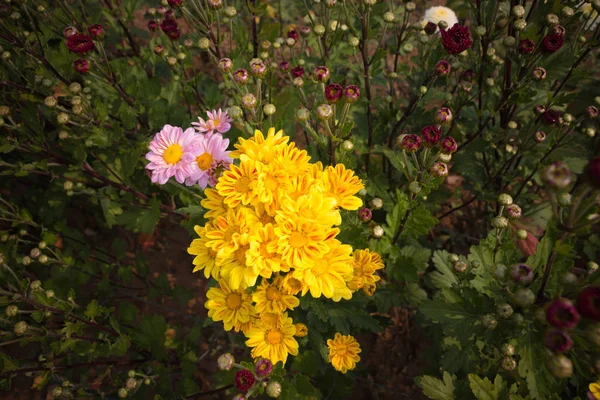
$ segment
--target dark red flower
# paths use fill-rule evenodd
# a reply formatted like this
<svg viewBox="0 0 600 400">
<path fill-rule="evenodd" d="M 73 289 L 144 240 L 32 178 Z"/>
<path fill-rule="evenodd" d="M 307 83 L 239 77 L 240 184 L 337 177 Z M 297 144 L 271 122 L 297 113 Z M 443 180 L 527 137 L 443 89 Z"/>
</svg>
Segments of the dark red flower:
<svg viewBox="0 0 600 400">
<path fill-rule="evenodd" d="M 585 174 L 589 183 L 597 188 L 600 187 L 600 156 L 589 161 L 585 169 Z"/>
<path fill-rule="evenodd" d="M 369 222 L 372 218 L 372 211 L 368 208 L 361 208 L 358 213 L 360 219 L 364 222 Z"/>
<path fill-rule="evenodd" d="M 183 0 L 168 0 L 169 7 L 170 6 L 174 8 L 178 8 L 182 6 L 183 4 Z"/>
<path fill-rule="evenodd" d="M 289 71 L 290 67 L 290 63 L 287 61 L 282 61 L 281 63 L 280 61 L 279 67 L 281 71 L 285 72 Z"/>
<path fill-rule="evenodd" d="M 290 38 L 294 39 L 296 41 L 298 40 L 299 36 L 298 32 L 294 29 L 289 29 L 287 33 L 287 37 Z"/>
<path fill-rule="evenodd" d="M 473 42 L 472 41 L 468 27 L 457 24 L 456 23 L 453 27 L 447 30 L 445 29 L 441 29 L 442 43 L 449 55 L 450 54 L 457 54 L 462 52 L 470 48 Z"/>
<path fill-rule="evenodd" d="M 173 40 L 177 40 L 180 36 L 181 35 L 181 31 L 178 29 L 176 30 L 166 32 L 167 36 L 171 39 Z"/>
<path fill-rule="evenodd" d="M 405 151 L 410 153 L 415 152 L 420 149 L 421 145 L 421 140 L 419 136 L 414 134 L 408 134 L 404 136 L 403 136 L 400 143 L 400 148 Z"/>
<path fill-rule="evenodd" d="M 159 27 L 159 25 L 157 21 L 155 20 L 150 20 L 148 23 L 148 29 L 153 32 L 157 31 Z"/>
<path fill-rule="evenodd" d="M 544 340 L 546 348 L 556 353 L 562 353 L 567 351 L 572 348 L 573 342 L 570 336 L 565 332 L 561 330 L 555 329 L 550 329 L 546 331 Z"/>
<path fill-rule="evenodd" d="M 543 114 L 543 116 L 547 124 L 552 125 L 556 124 L 559 120 L 560 116 L 560 112 L 551 109 L 547 109 Z"/>
<path fill-rule="evenodd" d="M 319 82 L 324 83 L 328 81 L 330 77 L 330 73 L 329 69 L 325 66 L 319 66 L 317 67 L 316 67 L 313 73 L 314 79 Z"/>
<path fill-rule="evenodd" d="M 425 34 L 431 35 L 437 31 L 438 27 L 438 25 L 430 21 L 431 22 L 428 22 L 424 28 L 424 31 L 427 33 Z"/>
<path fill-rule="evenodd" d="M 97 24 L 95 24 L 87 28 L 90 35 L 93 39 L 101 39 L 103 38 L 105 33 L 104 29 L 101 25 Z"/>
<path fill-rule="evenodd" d="M 535 44 L 532 40 L 528 39 L 526 39 L 519 42 L 519 53 L 524 54 L 532 54 L 535 50 Z"/>
<path fill-rule="evenodd" d="M 451 70 L 451 67 L 448 61 L 444 60 L 440 60 L 436 65 L 435 69 L 437 74 L 443 76 L 445 76 L 449 74 Z"/>
<path fill-rule="evenodd" d="M 580 318 L 579 314 L 577 310 L 570 300 L 561 298 L 552 301 L 546 308 L 546 318 L 549 324 L 557 328 L 564 329 L 574 328 L 578 323 Z"/>
<path fill-rule="evenodd" d="M 89 35 L 85 34 L 76 33 L 68 37 L 67 40 L 66 45 L 69 49 L 71 51 L 78 54 L 84 54 L 93 51 L 95 47 L 95 45 L 92 39 Z"/>
<path fill-rule="evenodd" d="M 349 103 L 352 103 L 357 102 L 360 96 L 360 91 L 357 85 L 349 85 L 344 88 L 343 93 L 344 100 Z"/>
<path fill-rule="evenodd" d="M 342 96 L 343 88 L 341 85 L 337 84 L 330 84 L 325 87 L 325 96 L 326 100 L 330 103 L 334 103 L 338 101 L 341 97 Z"/>
<path fill-rule="evenodd" d="M 545 36 L 542 42 L 542 47 L 546 53 L 553 53 L 557 51 L 562 47 L 564 43 L 564 38 L 562 34 L 557 33 L 553 33 Z"/>
<path fill-rule="evenodd" d="M 577 299 L 577 307 L 580 313 L 585 317 L 593 319 L 599 322 L 600 318 L 600 287 L 587 287 L 581 291 Z"/>
<path fill-rule="evenodd" d="M 430 148 L 434 147 L 440 141 L 442 134 L 441 128 L 435 125 L 430 126 L 425 126 L 421 131 L 421 136 L 423 140 L 424 147 Z"/>
<path fill-rule="evenodd" d="M 253 373 L 246 369 L 237 371 L 235 376 L 235 380 L 234 380 L 236 388 L 241 391 L 244 392 L 248 391 L 254 384 L 256 379 Z"/>
<path fill-rule="evenodd" d="M 441 141 L 440 146 L 442 153 L 449 154 L 456 152 L 458 147 L 456 142 L 452 137 L 448 136 Z"/>
<path fill-rule="evenodd" d="M 90 66 L 88 61 L 84 59 L 78 59 L 74 61 L 74 68 L 78 73 L 85 74 L 89 72 Z"/>
<path fill-rule="evenodd" d="M 175 18 L 173 9 L 168 9 L 164 14 L 165 18 L 169 19 L 173 19 Z"/>
<path fill-rule="evenodd" d="M 178 24 L 176 20 L 174 19 L 168 18 L 164 18 L 160 25 L 161 30 L 166 33 L 173 31 L 178 31 Z"/>
<path fill-rule="evenodd" d="M 294 77 L 302 77 L 304 74 L 304 68 L 301 66 L 297 66 L 292 69 L 291 72 Z"/>
</svg>

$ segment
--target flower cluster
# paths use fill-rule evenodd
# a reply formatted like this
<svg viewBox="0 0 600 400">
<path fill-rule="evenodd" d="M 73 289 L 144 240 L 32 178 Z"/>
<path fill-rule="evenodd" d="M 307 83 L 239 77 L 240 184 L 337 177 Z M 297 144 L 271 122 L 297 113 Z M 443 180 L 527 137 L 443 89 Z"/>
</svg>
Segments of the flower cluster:
<svg viewBox="0 0 600 400">
<path fill-rule="evenodd" d="M 288 312 L 299 305 L 298 295 L 322 296 L 337 301 L 351 298 L 354 291 L 361 290 L 371 295 L 379 278 L 375 272 L 385 267 L 379 255 L 368 250 L 355 250 L 336 239 L 341 221 L 340 208 L 357 211 L 363 201 L 354 195 L 363 187 L 361 180 L 341 164 L 324 168 L 321 163 L 311 163 L 307 151 L 298 149 L 282 132 L 270 129 L 266 136 L 258 129 L 250 139 L 239 139 L 231 156 L 240 160 L 239 165 L 232 165 L 218 180 L 216 187 L 205 191 L 206 197 L 201 203 L 207 212 L 208 223 L 195 229 L 200 238 L 194 240 L 187 251 L 194 256 L 195 271 L 203 270 L 206 277 L 213 276 L 219 285 L 208 290 L 206 306 L 213 321 L 222 321 L 226 330 L 242 331 L 248 338 L 246 342 L 254 358 L 262 357 L 274 363 L 286 361 L 289 354 L 298 354 L 298 343 L 294 337 L 307 335 L 306 325 L 294 323 Z M 334 367 L 344 372 L 353 367 L 358 359 L 351 357 L 352 361 L 337 362 L 333 356 Z"/>
<path fill-rule="evenodd" d="M 151 162 L 145 167 L 152 172 L 151 182 L 163 185 L 173 176 L 177 182 L 191 186 L 197 184 L 204 189 L 207 185 L 215 186 L 218 178 L 231 165 L 231 159 L 227 150 L 230 141 L 222 137 L 221 133 L 227 132 L 231 126 L 227 111 L 223 112 L 220 110 L 207 113 L 209 117 L 206 121 L 199 117 L 199 123 L 192 123 L 199 133 L 192 128 L 184 129 L 166 124 L 155 136 L 149 146 L 149 151 L 145 158 Z"/>
</svg>

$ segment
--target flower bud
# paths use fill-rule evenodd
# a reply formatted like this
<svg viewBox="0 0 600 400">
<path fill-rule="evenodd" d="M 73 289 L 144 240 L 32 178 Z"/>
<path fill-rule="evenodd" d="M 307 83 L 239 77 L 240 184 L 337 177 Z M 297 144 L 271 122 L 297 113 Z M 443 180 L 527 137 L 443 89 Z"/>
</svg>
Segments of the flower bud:
<svg viewBox="0 0 600 400">
<path fill-rule="evenodd" d="M 565 113 L 563 116 L 563 121 L 567 123 L 569 123 L 573 122 L 574 118 L 572 114 L 568 113 Z"/>
<path fill-rule="evenodd" d="M 276 107 L 272 104 L 267 104 L 263 106 L 263 111 L 266 116 L 270 116 L 274 115 L 276 111 Z"/>
<path fill-rule="evenodd" d="M 454 264 L 460 260 L 460 258 L 455 254 L 449 254 L 447 258 L 447 261 L 452 264 Z"/>
<path fill-rule="evenodd" d="M 333 115 L 333 111 L 332 107 L 328 104 L 322 104 L 317 107 L 316 112 L 318 118 L 324 121 L 328 120 Z"/>
<path fill-rule="evenodd" d="M 62 396 L 63 392 L 63 391 L 62 387 L 59 386 L 55 386 L 57 387 L 54 387 L 51 393 L 54 398 L 57 399 Z"/>
<path fill-rule="evenodd" d="M 517 5 L 513 7 L 511 11 L 512 16 L 518 19 L 523 18 L 523 17 L 525 14 L 525 9 L 524 7 L 520 5 Z"/>
<path fill-rule="evenodd" d="M 15 305 L 9 305 L 5 310 L 6 316 L 9 317 L 13 317 L 17 315 L 18 311 L 18 307 Z"/>
<path fill-rule="evenodd" d="M 318 25 L 316 25 L 313 30 L 317 36 L 321 37 L 322 36 L 325 34 L 326 30 L 325 26 L 324 26 L 320 24 Z"/>
<path fill-rule="evenodd" d="M 364 222 L 369 222 L 372 218 L 372 213 L 370 209 L 365 207 L 363 208 L 361 208 L 358 212 L 359 218 Z"/>
<path fill-rule="evenodd" d="M 519 284 L 523 285 L 527 285 L 532 282 L 533 278 L 533 270 L 527 264 L 519 263 L 521 264 L 516 264 L 511 267 L 510 277 L 511 277 L 513 281 Z"/>
<path fill-rule="evenodd" d="M 539 131 L 535 133 L 535 140 L 536 142 L 541 143 L 545 141 L 546 140 L 546 136 L 545 132 L 541 131 Z"/>
<path fill-rule="evenodd" d="M 251 93 L 248 93 L 243 96 L 242 97 L 241 102 L 242 100 L 242 106 L 245 108 L 249 109 L 253 109 L 256 107 L 257 101 L 255 96 Z"/>
<path fill-rule="evenodd" d="M 233 67 L 233 63 L 231 59 L 227 58 L 223 58 L 219 60 L 218 67 L 223 73 L 228 73 L 232 71 Z"/>
<path fill-rule="evenodd" d="M 218 357 L 217 363 L 220 370 L 224 371 L 228 371 L 232 369 L 235 363 L 235 360 L 233 355 L 229 353 L 225 353 Z"/>
<path fill-rule="evenodd" d="M 527 231 L 523 229 L 520 229 L 516 231 L 516 235 L 519 240 L 526 240 L 528 236 L 528 235 Z"/>
<path fill-rule="evenodd" d="M 258 78 L 262 78 L 266 75 L 267 69 L 266 65 L 264 63 L 261 59 L 255 58 L 257 59 L 252 59 L 250 62 L 250 71 L 254 76 Z"/>
<path fill-rule="evenodd" d="M 592 274 L 596 272 L 598 270 L 599 266 L 596 262 L 590 261 L 587 264 L 587 270 L 588 274 Z"/>
<path fill-rule="evenodd" d="M 521 288 L 515 292 L 513 300 L 514 300 L 515 304 L 516 304 L 522 307 L 527 307 L 532 305 L 535 301 L 535 294 L 530 289 L 526 288 Z"/>
<path fill-rule="evenodd" d="M 452 137 L 448 136 L 447 135 L 440 143 L 440 149 L 442 153 L 447 154 L 451 154 L 457 151 L 458 147 L 456 142 Z"/>
<path fill-rule="evenodd" d="M 50 108 L 54 108 L 57 104 L 57 99 L 53 96 L 49 96 L 44 99 L 44 104 L 48 107 Z"/>
<path fill-rule="evenodd" d="M 515 220 L 520 218 L 522 214 L 522 210 L 519 206 L 515 204 L 510 204 L 512 205 L 507 206 L 506 210 L 508 218 L 511 220 Z"/>
<path fill-rule="evenodd" d="M 577 298 L 577 308 L 583 317 L 589 318 L 596 321 L 600 321 L 600 288 L 591 286 L 588 286 L 581 291 Z"/>
<path fill-rule="evenodd" d="M 235 120 L 240 119 L 243 117 L 243 112 L 241 108 L 237 106 L 234 105 L 229 108 L 228 111 L 229 116 Z"/>
<path fill-rule="evenodd" d="M 26 322 L 24 321 L 18 321 L 14 326 L 14 333 L 19 336 L 20 336 L 24 335 L 27 331 L 28 330 L 28 326 Z"/>
<path fill-rule="evenodd" d="M 578 324 L 580 317 L 577 310 L 570 300 L 562 298 L 558 298 L 551 302 L 546 308 L 546 319 L 550 325 L 560 329 L 569 329 L 574 327 Z"/>
<path fill-rule="evenodd" d="M 435 178 L 446 177 L 448 174 L 448 165 L 443 162 L 437 162 L 433 164 L 429 171 Z"/>
<path fill-rule="evenodd" d="M 421 138 L 418 136 L 414 134 L 408 134 L 403 136 L 400 142 L 400 148 L 405 151 L 409 153 L 412 153 L 418 151 L 421 147 Z"/>
<path fill-rule="evenodd" d="M 210 47 L 210 41 L 208 38 L 202 37 L 198 42 L 198 47 L 202 50 L 208 50 Z"/>
<path fill-rule="evenodd" d="M 308 121 L 310 118 L 310 114 L 309 110 L 303 107 L 299 109 L 298 109 L 296 113 L 296 117 L 299 121 L 304 122 Z"/>
<path fill-rule="evenodd" d="M 158 45 L 158 44 L 154 46 L 153 50 L 155 54 L 159 55 L 163 53 L 164 51 L 164 47 L 162 45 Z"/>
<path fill-rule="evenodd" d="M 500 216 L 493 219 L 492 220 L 492 226 L 497 229 L 504 229 L 508 227 L 508 220 L 505 218 Z"/>
<path fill-rule="evenodd" d="M 325 87 L 325 91 L 324 95 L 326 100 L 330 103 L 335 103 L 341 98 L 343 91 L 343 89 L 341 85 L 337 84 L 330 84 Z"/>
<path fill-rule="evenodd" d="M 499 317 L 503 319 L 509 319 L 513 314 L 513 308 L 508 304 L 504 303 L 497 306 L 496 312 Z M 513 355 L 511 354 L 505 354 L 508 355 Z"/>
<path fill-rule="evenodd" d="M 358 38 L 353 36 L 349 38 L 348 42 L 351 47 L 358 47 L 360 42 Z"/>
<path fill-rule="evenodd" d="M 357 85 L 349 85 L 344 88 L 344 89 L 342 94 L 344 99 L 347 103 L 354 103 L 359 100 L 360 95 L 360 91 Z"/>
<path fill-rule="evenodd" d="M 119 388 L 117 393 L 119 398 L 126 398 L 128 395 L 128 390 L 125 388 Z"/>
<path fill-rule="evenodd" d="M 447 60 L 440 60 L 436 65 L 435 69 L 437 74 L 441 76 L 446 76 L 450 73 L 451 69 L 451 67 Z"/>
<path fill-rule="evenodd" d="M 88 31 L 91 37 L 98 40 L 104 38 L 105 33 L 104 29 L 101 25 L 97 24 L 95 24 L 88 27 Z"/>
<path fill-rule="evenodd" d="M 237 15 L 237 11 L 235 7 L 231 6 L 229 6 L 224 8 L 224 14 L 229 18 L 233 18 Z"/>
<path fill-rule="evenodd" d="M 551 373 L 554 377 L 563 379 L 571 376 L 573 372 L 573 363 L 569 358 L 562 354 L 554 354 L 548 361 L 548 368 Z"/>
<path fill-rule="evenodd" d="M 370 204 L 371 208 L 377 210 L 382 208 L 383 206 L 383 200 L 377 196 L 370 201 Z"/>
<path fill-rule="evenodd" d="M 501 363 L 500 364 L 502 369 L 506 371 L 513 371 L 515 370 L 517 366 L 517 362 L 513 358 L 509 356 L 506 356 L 501 359 Z"/>
<path fill-rule="evenodd" d="M 586 135 L 587 136 L 591 138 L 595 137 L 596 133 L 596 129 L 592 127 L 589 127 L 585 129 L 584 132 Z"/>
<path fill-rule="evenodd" d="M 556 14 L 548 13 L 545 18 L 546 22 L 549 26 L 554 26 L 559 24 L 560 22 L 559 18 Z"/>
<path fill-rule="evenodd" d="M 178 61 L 177 58 L 173 57 L 167 57 L 167 63 L 171 66 L 172 66 L 176 65 Z"/>
<path fill-rule="evenodd" d="M 292 68 L 291 72 L 294 77 L 298 78 L 303 76 L 305 71 L 304 72 L 304 68 L 301 66 L 297 66 L 293 68 Z"/>
<path fill-rule="evenodd" d="M 43 264 L 47 263 L 48 259 L 49 258 L 45 255 L 41 255 L 39 258 L 39 262 L 42 264 Z"/>
<path fill-rule="evenodd" d="M 316 67 L 313 73 L 313 77 L 317 82 L 324 83 L 328 81 L 330 77 L 330 72 L 328 68 L 324 66 L 318 66 L 320 67 Z"/>
<path fill-rule="evenodd" d="M 59 113 L 57 116 L 57 122 L 62 125 L 69 123 L 70 119 L 70 117 L 68 114 L 64 113 Z"/>
<path fill-rule="evenodd" d="M 463 273 L 467 270 L 468 266 L 468 264 L 464 261 L 458 260 L 460 261 L 456 261 L 453 265 L 453 268 L 456 273 Z"/>
<path fill-rule="evenodd" d="M 508 356 L 513 356 L 515 353 L 515 349 L 513 345 L 509 343 L 505 343 L 501 346 L 500 350 L 503 355 Z"/>
<path fill-rule="evenodd" d="M 514 21 L 513 26 L 516 31 L 523 31 L 527 26 L 527 21 L 523 19 L 518 19 Z"/>
<path fill-rule="evenodd" d="M 503 206 L 507 206 L 512 204 L 513 203 L 513 199 L 512 198 L 509 194 L 503 193 L 504 194 L 500 194 L 498 198 L 498 203 Z"/>
<path fill-rule="evenodd" d="M 36 281 L 31 282 L 30 287 L 31 291 L 36 291 L 40 289 L 41 289 L 41 282 L 38 280 L 34 280 Z"/>
<path fill-rule="evenodd" d="M 136 375 L 136 371 L 134 370 L 129 370 L 128 373 L 128 377 L 130 378 L 134 378 Z"/>
<path fill-rule="evenodd" d="M 453 118 L 453 117 L 452 113 L 450 109 L 446 107 L 443 107 L 435 111 L 434 118 L 434 119 L 437 123 L 442 125 L 449 124 L 450 124 Z"/>
<path fill-rule="evenodd" d="M 540 175 L 542 181 L 552 189 L 555 190 L 561 190 L 565 188 L 570 185 L 572 177 L 571 171 L 565 162 L 555 161 L 543 170 Z"/>
<path fill-rule="evenodd" d="M 222 8 L 223 6 L 223 0 L 208 0 L 209 7 L 213 9 L 214 10 L 218 10 Z"/>
<path fill-rule="evenodd" d="M 341 145 L 342 150 L 346 151 L 348 152 L 353 150 L 354 146 L 354 144 L 349 140 L 344 140 Z"/>
<path fill-rule="evenodd" d="M 537 67 L 533 70 L 532 74 L 535 80 L 543 80 L 545 79 L 547 75 L 547 71 L 543 68 L 541 67 Z"/>
<path fill-rule="evenodd" d="M 239 69 L 234 72 L 233 77 L 235 82 L 242 85 L 246 85 L 247 84 L 249 80 L 249 76 L 248 72 L 244 69 Z"/>
<path fill-rule="evenodd" d="M 586 110 L 587 114 L 590 119 L 595 119 L 598 115 L 599 111 L 597 110 L 599 109 L 594 106 L 588 106 Z"/>
<path fill-rule="evenodd" d="M 279 382 L 271 380 L 267 383 L 266 392 L 269 397 L 276 398 L 280 396 L 282 390 L 281 385 Z"/>
<path fill-rule="evenodd" d="M 384 228 L 379 225 L 374 225 L 371 230 L 371 233 L 373 237 L 378 239 L 384 236 Z"/>
<path fill-rule="evenodd" d="M 493 314 L 488 314 L 484 315 L 481 321 L 483 326 L 487 329 L 492 330 L 496 328 L 498 324 L 497 320 Z"/>
</svg>

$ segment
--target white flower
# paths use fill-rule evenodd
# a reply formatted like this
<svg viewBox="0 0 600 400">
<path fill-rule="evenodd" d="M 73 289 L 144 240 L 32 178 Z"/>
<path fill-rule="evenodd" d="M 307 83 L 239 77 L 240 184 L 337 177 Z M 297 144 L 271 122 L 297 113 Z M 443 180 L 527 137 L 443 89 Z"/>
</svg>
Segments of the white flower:
<svg viewBox="0 0 600 400">
<path fill-rule="evenodd" d="M 450 29 L 453 26 L 458 23 L 458 19 L 454 11 L 449 8 L 441 6 L 435 6 L 426 10 L 425 14 L 422 20 L 422 25 L 425 26 L 428 22 L 432 22 L 437 25 L 441 21 L 445 21 Z"/>
<path fill-rule="evenodd" d="M 582 20 L 586 23 L 585 28 L 587 30 L 595 30 L 597 26 L 600 21 L 598 12 L 594 9 L 591 3 L 583 2 L 578 6 L 580 11 L 582 11 Z"/>
</svg>

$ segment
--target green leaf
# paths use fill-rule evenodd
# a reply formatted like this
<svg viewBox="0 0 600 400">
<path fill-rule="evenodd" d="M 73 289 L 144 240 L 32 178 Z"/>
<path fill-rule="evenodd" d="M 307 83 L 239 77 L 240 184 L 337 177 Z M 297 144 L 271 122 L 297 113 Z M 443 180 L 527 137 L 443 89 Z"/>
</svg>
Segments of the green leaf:
<svg viewBox="0 0 600 400">
<path fill-rule="evenodd" d="M 425 235 L 439 222 L 423 204 L 419 204 L 410 214 L 405 224 L 403 234 L 402 232 L 402 237 L 412 237 L 417 238 Z"/>
<path fill-rule="evenodd" d="M 443 249 L 435 251 L 432 259 L 433 263 L 437 270 L 430 274 L 431 280 L 435 287 L 440 289 L 453 287 L 451 286 L 458 284 L 458 280 L 454 273 L 451 265 L 448 260 L 449 253 Z"/>
<path fill-rule="evenodd" d="M 132 334 L 135 340 L 142 348 L 146 348 L 151 350 L 153 357 L 160 359 L 164 358 L 167 353 L 164 343 L 165 343 L 165 332 L 167 328 L 166 319 L 162 316 L 144 316 L 137 326 L 137 330 Z"/>
<path fill-rule="evenodd" d="M 111 353 L 117 356 L 124 356 L 127 352 L 130 346 L 130 340 L 129 336 L 123 334 L 119 336 L 119 337 L 113 344 L 112 342 L 110 349 L 111 349 Z"/>
<path fill-rule="evenodd" d="M 85 315 L 93 321 L 96 316 L 100 315 L 101 310 L 97 300 L 93 299 L 87 306 L 86 308 Z"/>
<path fill-rule="evenodd" d="M 546 265 L 553 248 L 554 248 L 558 233 L 553 218 L 549 223 L 543 238 L 537 245 L 536 252 L 527 259 L 526 263 L 535 271 L 539 268 L 541 268 Z"/>
<path fill-rule="evenodd" d="M 498 400 L 501 393 L 505 387 L 505 383 L 500 375 L 497 375 L 493 383 L 487 378 L 482 379 L 478 376 L 474 374 L 469 374 L 468 377 L 470 383 L 470 387 L 473 393 L 478 400 Z"/>
<path fill-rule="evenodd" d="M 433 400 L 455 400 L 454 391 L 454 381 L 455 377 L 451 376 L 447 371 L 444 371 L 443 376 L 443 381 L 437 378 L 430 376 L 423 376 L 416 379 L 417 384 L 423 389 L 423 393 L 429 398 Z"/>
<path fill-rule="evenodd" d="M 458 303 L 451 304 L 441 299 L 424 300 L 418 309 L 429 319 L 441 324 L 445 332 L 451 333 L 456 329 L 460 329 L 460 327 L 469 326 L 473 324 L 477 320 L 479 316 L 466 310 L 462 304 Z"/>
<path fill-rule="evenodd" d="M 525 328 L 525 334 L 521 336 L 517 347 L 517 351 L 519 356 L 518 367 L 518 372 L 520 376 L 526 380 L 529 393 L 533 399 L 548 399 L 553 390 L 550 384 L 556 380 L 550 376 L 545 364 L 545 355 L 546 351 L 540 342 L 539 337 L 541 333 L 534 329 L 532 324 Z"/>
</svg>

